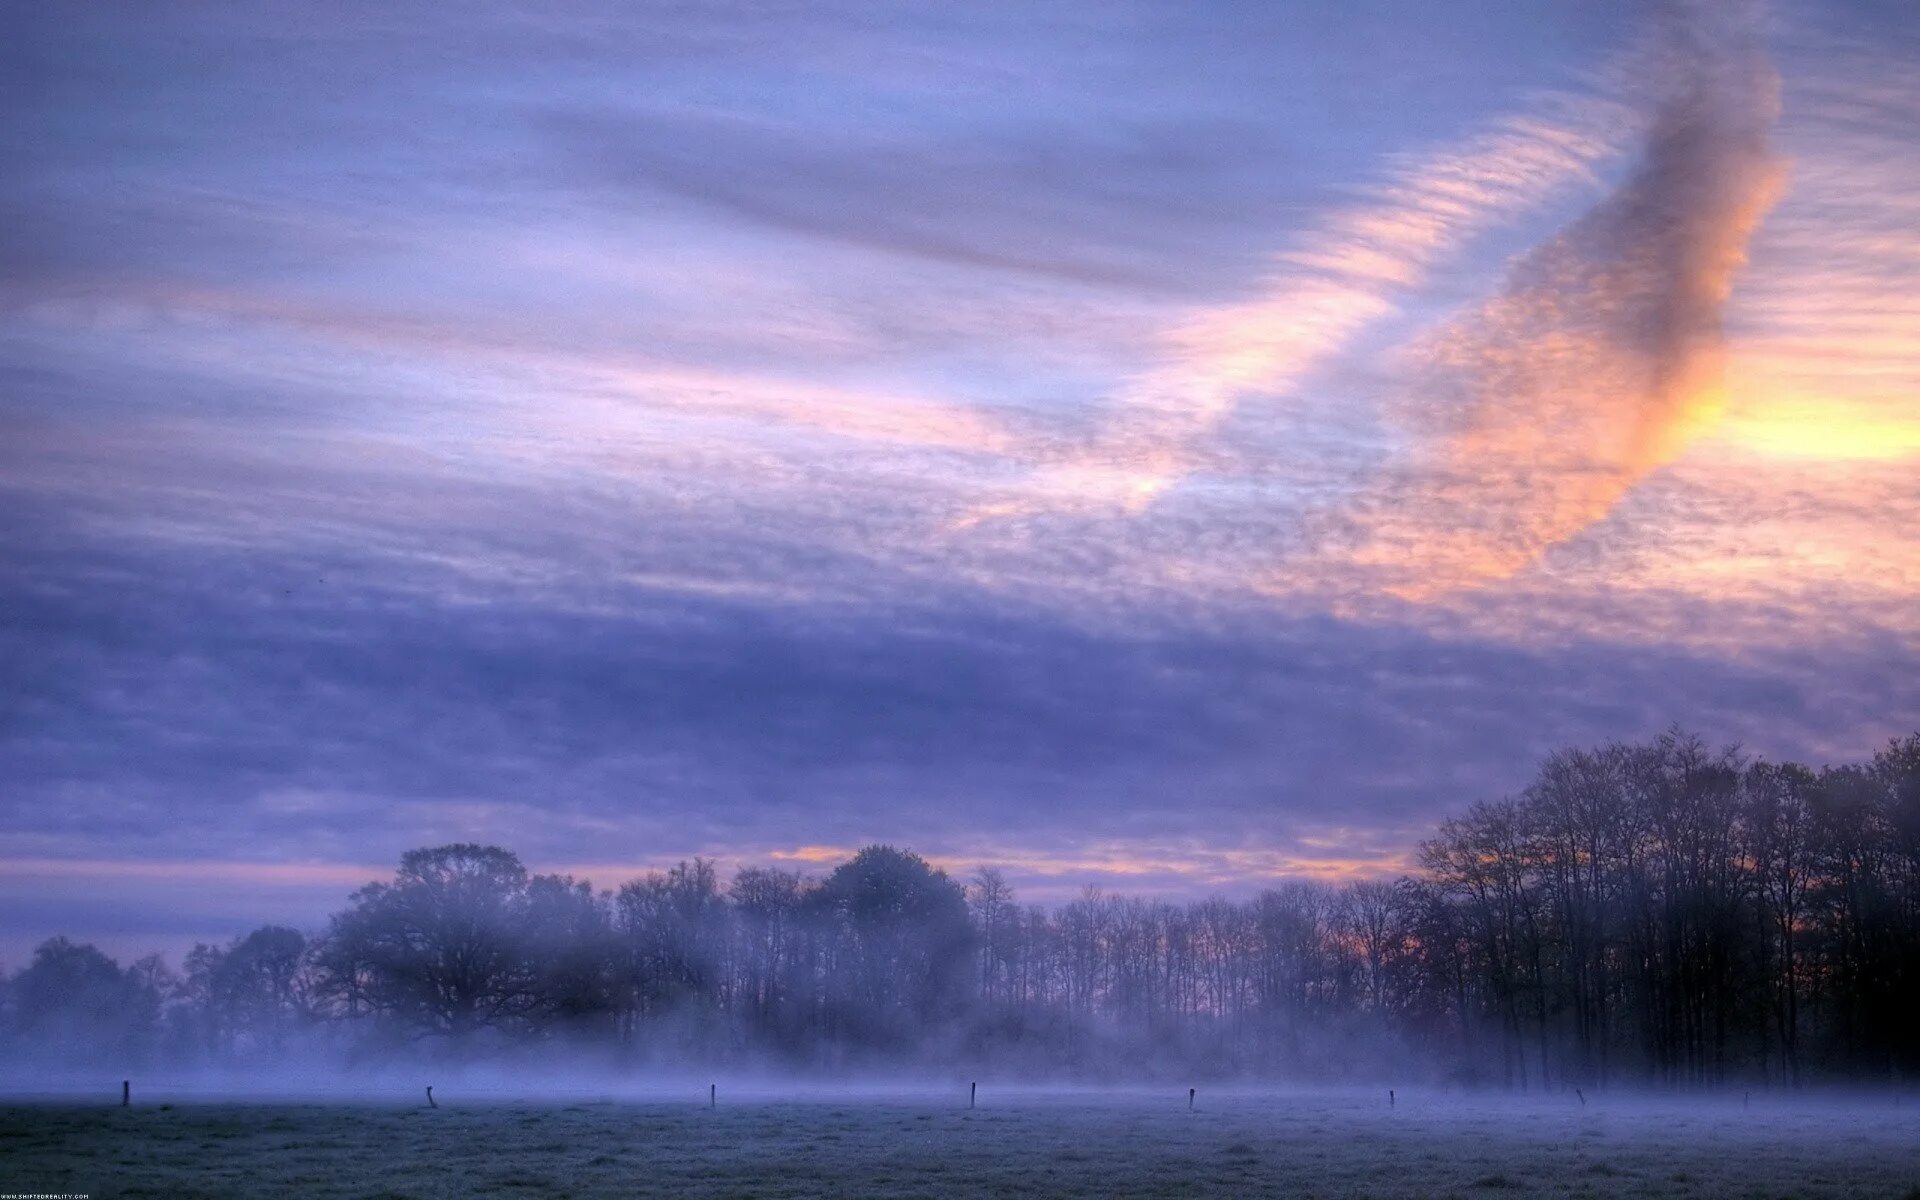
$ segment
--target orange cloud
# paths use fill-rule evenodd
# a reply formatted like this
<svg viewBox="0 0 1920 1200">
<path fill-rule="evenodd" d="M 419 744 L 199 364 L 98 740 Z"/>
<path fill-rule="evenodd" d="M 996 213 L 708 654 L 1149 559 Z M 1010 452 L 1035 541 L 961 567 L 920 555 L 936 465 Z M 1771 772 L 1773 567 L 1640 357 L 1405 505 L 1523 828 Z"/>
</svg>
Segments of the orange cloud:
<svg viewBox="0 0 1920 1200">
<path fill-rule="evenodd" d="M 1383 590 L 1417 600 L 1508 577 L 1607 515 L 1636 483 L 1674 458 L 1719 417 L 1726 399 L 1723 313 L 1751 237 L 1779 193 L 1783 170 L 1767 141 L 1777 110 L 1775 73 L 1744 35 L 1686 25 L 1674 32 L 1691 53 L 1678 58 L 1636 171 L 1613 193 L 1558 237 L 1516 260 L 1503 292 L 1451 322 L 1413 349 L 1406 420 L 1425 444 L 1357 512 L 1345 561 Z"/>
<path fill-rule="evenodd" d="M 927 861 L 963 881 L 980 867 L 991 866 L 1025 877 L 1044 891 L 1048 880 L 1060 880 L 1073 889 L 1096 881 L 1131 891 L 1146 885 L 1255 885 L 1305 877 L 1330 882 L 1399 875 L 1412 869 L 1407 851 L 1380 849 L 1378 833 L 1336 830 L 1323 837 L 1300 838 L 1300 850 L 1217 848 L 1196 843 L 1170 844 L 1164 841 L 1098 840 L 1064 851 L 1038 852 L 1008 847 L 985 847 L 966 852 L 926 855 Z M 856 847 L 808 846 L 768 853 L 774 861 L 828 869 L 854 856 Z"/>
</svg>

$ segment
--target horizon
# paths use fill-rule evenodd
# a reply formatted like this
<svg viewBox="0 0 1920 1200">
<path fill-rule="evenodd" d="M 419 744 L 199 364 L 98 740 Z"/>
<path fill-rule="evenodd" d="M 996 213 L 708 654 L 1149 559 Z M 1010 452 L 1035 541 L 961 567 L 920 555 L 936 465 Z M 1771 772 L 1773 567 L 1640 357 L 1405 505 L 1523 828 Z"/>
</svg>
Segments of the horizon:
<svg viewBox="0 0 1920 1200">
<path fill-rule="evenodd" d="M 743 870 L 770 869 L 795 874 L 806 886 L 815 886 L 867 849 L 903 850 L 963 889 L 971 905 L 984 872 L 992 871 L 1018 906 L 1056 913 L 1069 902 L 1092 897 L 1131 898 L 1176 905 L 1218 900 L 1244 902 L 1287 882 L 1310 882 L 1338 895 L 1348 884 L 1430 878 L 1413 853 L 1439 839 L 1445 831 L 1436 827 L 1400 854 L 1360 864 L 1342 862 L 1305 869 L 1294 863 L 1264 874 L 1247 874 L 1248 853 L 1213 855 L 1204 873 L 1193 860 L 1106 861 L 1091 869 L 1087 863 L 1000 859 L 968 861 L 921 854 L 913 847 L 874 842 L 848 847 L 806 846 L 760 859 L 695 857 L 653 863 L 523 864 L 529 874 L 559 877 L 590 886 L 593 895 L 610 898 L 626 885 L 660 880 L 671 870 L 704 863 L 729 885 Z M 364 885 L 392 882 L 394 867 L 321 864 L 188 863 L 56 860 L 12 865 L 9 887 L 32 893 L 38 881 L 127 884 L 127 875 L 165 892 L 191 890 L 199 911 L 216 913 L 226 894 L 207 888 L 211 878 L 256 902 L 264 889 L 281 908 L 232 910 L 203 934 L 173 934 L 163 943 L 123 930 L 102 938 L 81 929 L 52 929 L 0 941 L 0 976 L 32 960 L 35 948 L 57 937 L 95 948 L 126 964 L 156 953 L 170 967 L 179 967 L 194 948 L 224 950 L 247 934 L 268 927 L 291 928 L 310 940 L 323 938 L 329 921 Z M 1815 779 L 1863 768 L 1867 765 L 1770 763 L 1725 746 L 1720 752 L 1748 770 L 1765 766 L 1806 768 Z M 1920 753 L 1920 729 L 1881 748 L 1890 771 Z M 1617 742 L 1609 747 L 1563 748 L 1555 754 L 1601 752 L 1633 745 Z M 1686 741 L 1692 736 L 1674 727 L 1649 746 L 1671 737 Z M 1470 804 L 1444 816 L 1445 821 L 1465 817 Z M 410 848 L 410 852 L 452 848 L 448 846 Z M 496 846 L 509 854 L 520 859 L 512 846 Z M 1536 765 L 1543 774 L 1552 759 Z"/>
</svg>

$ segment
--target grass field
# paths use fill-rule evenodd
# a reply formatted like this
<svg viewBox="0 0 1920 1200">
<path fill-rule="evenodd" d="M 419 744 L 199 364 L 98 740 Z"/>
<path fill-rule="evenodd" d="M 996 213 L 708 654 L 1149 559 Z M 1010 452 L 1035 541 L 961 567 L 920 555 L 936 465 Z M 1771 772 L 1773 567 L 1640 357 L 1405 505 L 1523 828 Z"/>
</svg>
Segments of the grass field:
<svg viewBox="0 0 1920 1200">
<path fill-rule="evenodd" d="M 438 1108 L 350 1103 L 151 1101 L 134 1107 L 15 1101 L 0 1109 L 0 1193 L 71 1193 L 102 1197 L 602 1197 L 1000 1197 L 1378 1196 L 1920 1197 L 1920 1104 L 1701 1100 L 1535 1099 L 1404 1093 L 1390 1110 L 1383 1094 L 1312 1095 L 1208 1090 L 1189 1113 L 1186 1093 L 998 1093 L 986 1087 L 974 1112 L 959 1098 L 870 1094 L 727 1097 L 711 1112 L 697 1099 L 578 1103 L 464 1099 L 450 1088 Z"/>
</svg>

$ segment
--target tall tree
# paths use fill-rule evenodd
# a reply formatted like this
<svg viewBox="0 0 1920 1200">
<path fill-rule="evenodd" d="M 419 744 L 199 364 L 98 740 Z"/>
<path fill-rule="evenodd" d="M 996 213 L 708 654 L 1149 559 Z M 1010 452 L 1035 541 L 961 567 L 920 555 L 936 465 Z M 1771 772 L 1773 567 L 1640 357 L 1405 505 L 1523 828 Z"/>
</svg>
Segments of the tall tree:
<svg viewBox="0 0 1920 1200">
<path fill-rule="evenodd" d="M 529 875 L 515 855 L 497 847 L 455 844 L 406 852 L 392 882 L 372 884 L 356 892 L 329 935 L 336 944 L 327 960 L 352 965 L 359 975 L 354 987 L 370 1005 L 411 1037 L 442 1036 L 462 1043 L 485 1031 L 523 1035 L 546 1002 L 535 947 L 529 937 Z"/>
</svg>

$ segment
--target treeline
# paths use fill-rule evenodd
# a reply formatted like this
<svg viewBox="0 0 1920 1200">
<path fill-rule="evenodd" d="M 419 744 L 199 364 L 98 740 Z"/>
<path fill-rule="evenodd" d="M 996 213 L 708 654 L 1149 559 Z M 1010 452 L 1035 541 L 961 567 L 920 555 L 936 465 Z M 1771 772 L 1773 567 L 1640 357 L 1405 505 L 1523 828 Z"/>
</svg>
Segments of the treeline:
<svg viewBox="0 0 1920 1200">
<path fill-rule="evenodd" d="M 1244 901 L 1172 902 L 1090 893 L 1052 910 L 1022 904 L 992 868 L 961 885 L 910 852 L 870 846 L 823 878 L 753 867 L 725 882 L 699 859 L 605 893 L 571 877 L 531 874 L 505 849 L 461 844 L 408 852 L 393 880 L 362 888 L 317 936 L 269 926 L 225 946 L 196 946 L 177 973 L 153 957 L 123 969 L 93 948 L 54 938 L 4 984 L 1 1014 L 12 1058 L 241 1066 L 311 1050 L 376 1061 L 408 1047 L 464 1056 L 561 1047 L 623 1069 L 669 1064 L 849 1069 L 942 1063 L 1011 1075 L 1422 1076 L 1523 1087 L 1905 1079 L 1920 1063 L 1920 734 L 1895 743 L 1864 765 L 1821 769 L 1751 760 L 1676 732 L 1653 741 L 1555 753 L 1519 796 L 1473 806 L 1420 846 L 1418 873 L 1392 882 L 1287 882 Z"/>
</svg>

